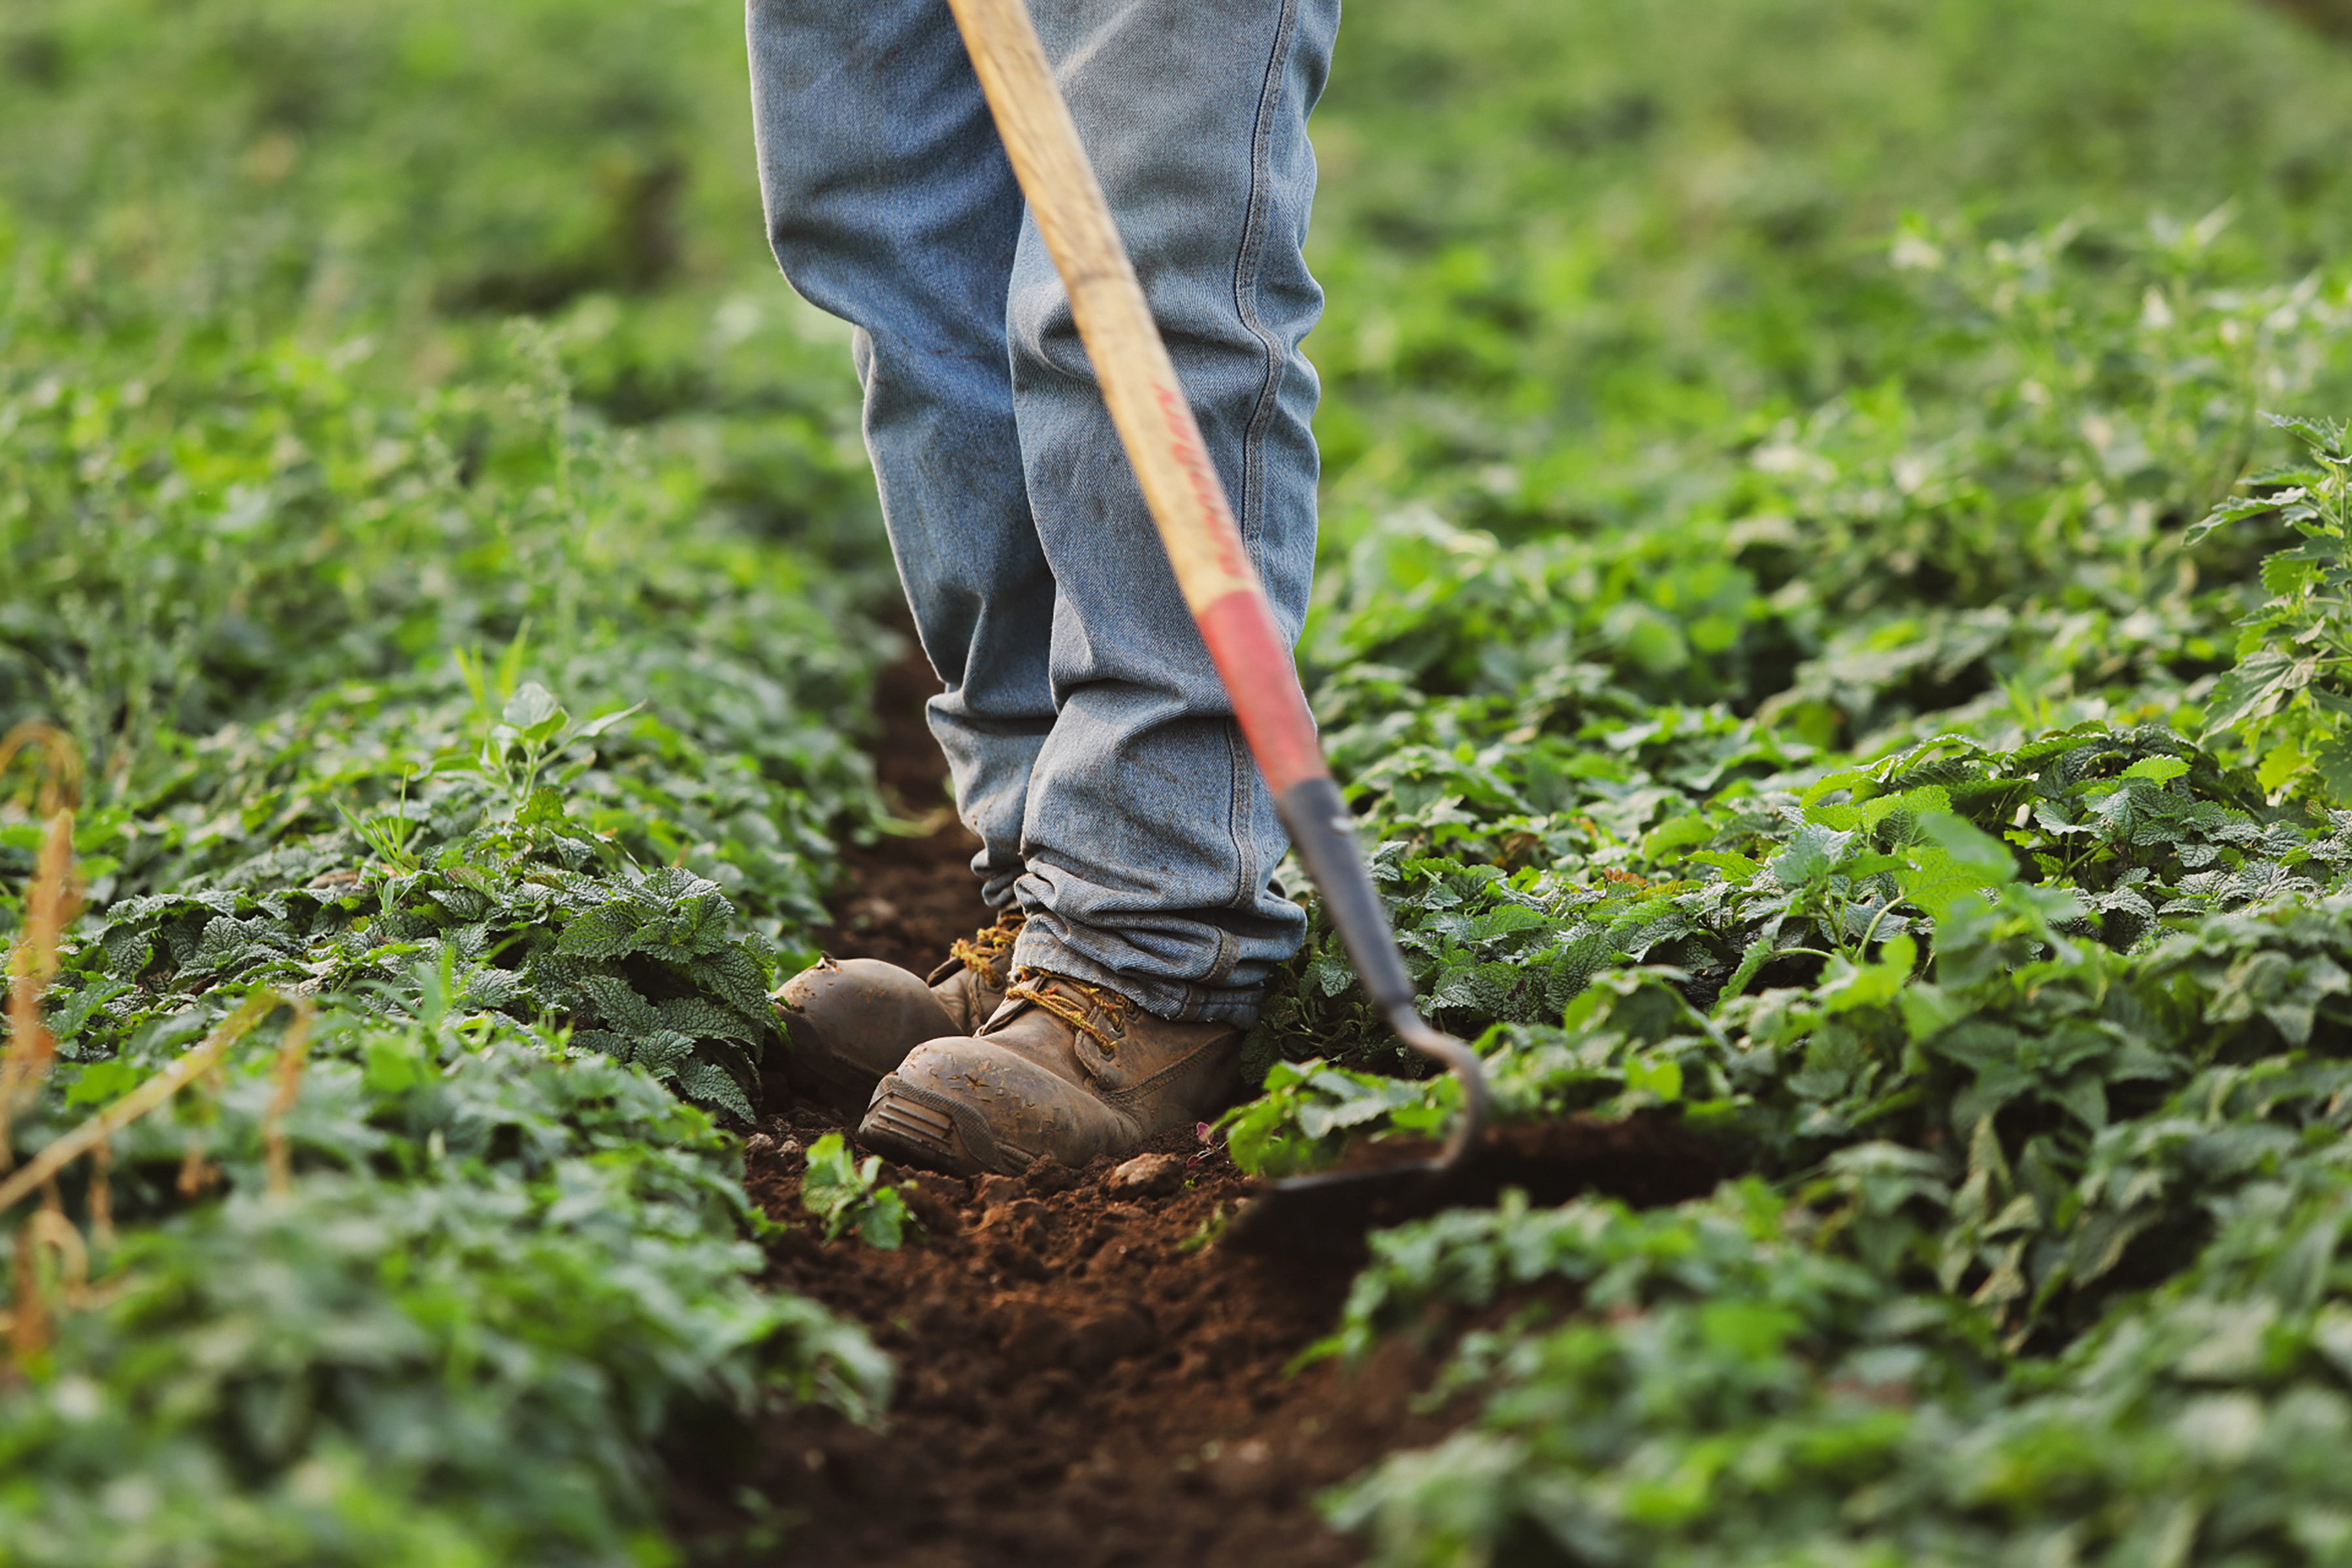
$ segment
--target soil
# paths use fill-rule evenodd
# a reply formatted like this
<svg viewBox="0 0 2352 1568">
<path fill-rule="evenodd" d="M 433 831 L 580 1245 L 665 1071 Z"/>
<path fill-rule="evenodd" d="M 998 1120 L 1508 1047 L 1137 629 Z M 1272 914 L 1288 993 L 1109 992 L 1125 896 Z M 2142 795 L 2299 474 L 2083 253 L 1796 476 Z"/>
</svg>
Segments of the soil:
<svg viewBox="0 0 2352 1568">
<path fill-rule="evenodd" d="M 1435 1369 L 1427 1351 L 1396 1341 L 1360 1366 L 1322 1360 L 1293 1374 L 1290 1363 L 1335 1326 L 1354 1264 L 1346 1247 L 1248 1253 L 1213 1239 L 1257 1188 L 1195 1129 L 1177 1129 L 1148 1146 L 1146 1165 L 1099 1160 L 1081 1172 L 1042 1160 L 1023 1175 L 961 1180 L 887 1168 L 924 1233 L 896 1251 L 821 1238 L 798 1202 L 805 1147 L 843 1122 L 819 1104 L 772 1101 L 747 1152 L 746 1189 L 766 1212 L 793 1227 L 771 1244 L 766 1284 L 800 1292 L 864 1325 L 898 1365 L 898 1391 L 883 1429 L 867 1430 L 821 1410 L 779 1411 L 745 1444 L 683 1461 L 673 1509 L 701 1563 L 859 1564 L 861 1568 L 1196 1568 L 1202 1563 L 1321 1568 L 1360 1562 L 1362 1546 L 1322 1524 L 1314 1498 L 1392 1449 L 1436 1441 L 1465 1414 L 1417 1402 Z M 894 838 L 843 851 L 856 889 L 823 945 L 836 956 L 874 956 L 924 970 L 986 917 L 966 867 L 972 841 L 950 821 L 926 838 Z M 1722 1160 L 1673 1123 L 1567 1123 L 1513 1131 L 1507 1159 L 1538 1156 L 1554 1176 L 1543 1199 L 1599 1187 L 1653 1203 L 1704 1193 L 1724 1172 Z M 942 765 L 919 715 L 931 677 L 918 658 L 897 666 L 881 687 L 880 777 L 908 804 L 940 799 Z"/>
</svg>

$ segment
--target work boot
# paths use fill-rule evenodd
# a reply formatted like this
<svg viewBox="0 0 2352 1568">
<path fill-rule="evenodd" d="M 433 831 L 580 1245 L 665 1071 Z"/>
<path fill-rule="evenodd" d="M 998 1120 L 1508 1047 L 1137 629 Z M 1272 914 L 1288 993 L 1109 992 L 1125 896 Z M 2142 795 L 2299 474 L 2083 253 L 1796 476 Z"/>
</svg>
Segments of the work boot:
<svg viewBox="0 0 2352 1568">
<path fill-rule="evenodd" d="M 919 1046 L 880 1081 L 856 1134 L 859 1142 L 901 1162 L 966 1175 L 985 1172 L 1019 1173 L 1041 1154 L 1076 1167 L 1101 1154 L 1122 1154 L 1160 1132 L 1205 1118 L 1223 1106 L 1235 1088 L 1243 1032 L 1234 1025 L 1164 1021 L 1108 988 L 1029 968 L 1019 973 L 1004 1001 L 976 1036 L 934 1039 Z"/>
<path fill-rule="evenodd" d="M 896 1068 L 914 1047 L 927 1040 L 974 1031 L 995 1009 L 1010 983 L 1012 945 L 1024 917 L 1016 910 L 950 948 L 952 956 L 927 981 L 908 970 L 874 959 L 824 959 L 785 984 L 774 997 L 784 1038 L 782 1072 L 790 1087 L 854 1115 L 865 1109 L 880 1077 Z"/>
</svg>

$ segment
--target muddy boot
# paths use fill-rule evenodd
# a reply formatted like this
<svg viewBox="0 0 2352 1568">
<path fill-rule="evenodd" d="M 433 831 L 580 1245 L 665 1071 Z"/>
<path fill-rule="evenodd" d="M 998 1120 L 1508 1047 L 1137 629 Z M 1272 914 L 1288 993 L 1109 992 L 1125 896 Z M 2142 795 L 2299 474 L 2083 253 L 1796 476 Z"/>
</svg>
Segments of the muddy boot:
<svg viewBox="0 0 2352 1568">
<path fill-rule="evenodd" d="M 1012 950 L 1025 916 L 1018 908 L 1003 911 L 992 924 L 978 931 L 972 938 L 957 940 L 950 946 L 950 957 L 929 973 L 930 988 L 953 1024 L 947 1035 L 976 1035 L 1001 1005 L 1011 984 Z"/>
<path fill-rule="evenodd" d="M 952 956 L 926 980 L 878 959 L 824 960 L 789 981 L 776 994 L 779 1023 L 785 1036 L 782 1070 L 791 1088 L 854 1116 L 865 1109 L 878 1080 L 923 1041 L 974 1032 L 1000 1005 L 1010 982 L 1011 951 L 1023 917 L 1016 910 L 950 948 Z"/>
<path fill-rule="evenodd" d="M 896 965 L 871 959 L 825 959 L 793 977 L 775 994 L 777 1020 L 783 1036 L 782 1074 L 795 1093 L 814 1098 L 854 1116 L 864 1107 L 880 1078 L 897 1067 L 918 1043 L 954 1031 L 956 1021 L 922 977 Z"/>
<path fill-rule="evenodd" d="M 932 1040 L 919 1047 L 879 1084 L 857 1131 L 858 1142 L 902 1162 L 964 1175 L 988 1171 L 1017 1174 L 1042 1153 L 1075 1167 L 1099 1154 L 1121 1154 L 1161 1131 L 1204 1118 L 1224 1106 L 1237 1082 L 1242 1031 L 1232 1024 L 1173 1023 L 1147 1013 L 1121 994 L 1066 977 L 1024 970 L 1004 1002 L 977 1036 Z"/>
</svg>

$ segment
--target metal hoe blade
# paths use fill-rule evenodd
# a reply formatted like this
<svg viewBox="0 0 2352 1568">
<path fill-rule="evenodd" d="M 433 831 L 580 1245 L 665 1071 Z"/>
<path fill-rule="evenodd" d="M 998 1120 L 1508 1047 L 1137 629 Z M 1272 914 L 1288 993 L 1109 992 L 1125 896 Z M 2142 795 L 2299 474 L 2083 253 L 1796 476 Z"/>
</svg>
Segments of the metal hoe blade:
<svg viewBox="0 0 2352 1568">
<path fill-rule="evenodd" d="M 1485 1144 L 1492 1108 L 1481 1062 L 1468 1045 L 1429 1026 L 1419 1015 L 1408 970 L 1356 841 L 1352 823 L 1334 783 L 1326 778 L 1303 782 L 1278 798 L 1284 820 L 1364 984 L 1400 1041 L 1446 1068 L 1462 1086 L 1462 1110 L 1446 1142 L 1432 1159 L 1276 1181 L 1243 1210 L 1224 1235 L 1223 1245 L 1244 1250 L 1298 1255 L 1347 1256 L 1358 1250 L 1365 1229 L 1402 1222 L 1477 1196 L 1476 1161 Z"/>
</svg>

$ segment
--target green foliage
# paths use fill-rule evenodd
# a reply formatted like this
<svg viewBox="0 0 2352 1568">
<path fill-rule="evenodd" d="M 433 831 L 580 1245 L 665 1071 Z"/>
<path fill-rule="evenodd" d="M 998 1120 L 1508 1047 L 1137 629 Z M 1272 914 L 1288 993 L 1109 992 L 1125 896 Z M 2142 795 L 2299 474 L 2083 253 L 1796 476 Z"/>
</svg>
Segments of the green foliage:
<svg viewBox="0 0 2352 1568">
<path fill-rule="evenodd" d="M 1858 974 L 1887 974 L 1889 943 L 1908 942 L 1915 961 L 1932 950 L 1936 923 L 1969 895 L 1995 894 L 2013 881 L 2065 889 L 2074 902 L 2062 926 L 2124 952 L 2148 944 L 2207 914 L 2319 891 L 2336 883 L 2352 855 L 2342 816 L 2271 804 L 2253 779 L 2164 729 L 2091 723 L 2002 751 L 1955 733 L 1906 747 L 1865 767 L 1780 772 L 1721 785 L 1720 744 L 1703 732 L 1696 763 L 1674 753 L 1540 812 L 1513 785 L 1528 752 L 1497 768 L 1499 795 L 1489 804 L 1441 796 L 1450 819 L 1433 829 L 1409 786 L 1367 792 L 1371 831 L 1415 835 L 1384 841 L 1374 866 L 1427 1003 L 1457 1032 L 1556 1019 L 1595 977 L 1626 963 L 1672 966 L 1682 992 L 1704 1013 L 1760 990 L 1810 984 L 1864 984 Z M 1280 986 L 1252 1046 L 1265 1056 L 1343 1044 L 1379 1059 L 1378 1027 L 1333 933 L 1318 922 L 1297 979 Z M 1442 832 L 1448 856 L 1412 853 Z"/>
<path fill-rule="evenodd" d="M 1711 1202 L 1644 1217 L 1602 1203 L 1532 1215 L 1519 1205 L 1391 1238 L 1349 1306 L 1351 1326 L 1424 1300 L 1481 1300 L 1504 1283 L 1567 1281 L 1591 1311 L 1530 1332 L 1465 1336 L 1453 1376 L 1491 1391 L 1478 1425 L 1433 1449 L 1391 1459 L 1337 1500 L 1340 1521 L 1373 1530 L 1383 1563 L 1464 1561 L 1499 1548 L 1532 1559 L 1605 1563 L 2022 1563 L 2056 1551 L 2080 1561 L 2335 1561 L 2343 1545 L 2341 1501 L 2324 1454 L 2352 1425 L 2346 1388 L 2347 1314 L 2328 1283 L 2341 1270 L 2348 1198 L 2343 1172 L 2332 1169 L 2257 1189 L 2227 1206 L 2217 1238 L 2180 1278 L 2105 1319 L 2055 1362 L 1996 1364 L 1954 1299 L 1891 1293 L 1878 1278 L 1808 1245 L 1806 1216 L 1759 1188 L 1727 1189 Z"/>
<path fill-rule="evenodd" d="M 2352 989 L 2338 671 L 2346 447 L 2325 419 L 2265 426 L 2260 410 L 2341 412 L 2352 394 L 2343 159 L 2352 67 L 2273 14 L 2229 0 L 1506 0 L 1475 10 L 1354 5 L 1318 127 L 1325 546 L 1301 665 L 1428 1008 L 1483 1047 L 1507 1117 L 1678 1115 L 1744 1155 L 1752 1179 L 1649 1215 L 1599 1203 L 1460 1212 L 1381 1237 L 1334 1349 L 1459 1326 L 1446 1383 L 1475 1412 L 1447 1444 L 1386 1461 L 1336 1504 L 1391 1563 L 2342 1562 L 2347 1389 L 2342 1162 Z M 658 1451 L 680 1427 L 793 1396 L 871 1415 L 887 1371 L 863 1339 L 798 1299 L 758 1293 L 723 1116 L 756 1110 L 768 985 L 821 915 L 833 841 L 883 812 L 854 737 L 885 638 L 857 611 L 887 592 L 841 328 L 789 300 L 760 249 L 735 21 L 708 8 L 407 0 L 25 0 L 0 31 L 0 719 L 60 722 L 91 764 L 75 837 L 89 894 L 47 1010 L 65 1058 L 13 1131 L 30 1152 L 135 1088 L 260 984 L 321 1000 L 314 1058 L 281 1117 L 269 1036 L 113 1142 L 105 1238 L 87 1164 L 59 1192 L 91 1277 L 54 1235 L 32 1278 L 56 1324 L 0 1396 L 0 1562 L 659 1562 Z M 1280 1173 L 1451 1116 L 1450 1087 L 1406 1078 L 1320 915 L 1249 1045 L 1268 1092 L 1226 1121 L 1236 1158 Z M 827 1234 L 896 1240 L 904 1215 L 871 1164 L 820 1144 L 805 1191 Z M 13 795 L 0 809 L 0 924 L 14 929 L 42 830 Z"/>
<path fill-rule="evenodd" d="M 1380 1121 L 1394 1130 L 1427 1132 L 1439 1124 L 1453 1098 L 1453 1079 L 1439 1079 L 1424 1084 L 1308 1061 L 1272 1063 L 1257 1098 L 1231 1110 L 1217 1122 L 1234 1163 L 1252 1175 L 1285 1176 L 1328 1161 L 1339 1151 L 1345 1131 Z"/>
<path fill-rule="evenodd" d="M 2225 488 L 2227 444 L 2196 457 L 2169 433 L 2251 417 L 2243 400 L 2107 398 L 2140 376 L 2202 378 L 2253 345 L 2167 325 L 2184 352 L 2165 367 L 2140 353 L 2144 295 L 2130 252 L 2200 242 L 2219 290 L 2290 285 L 2344 249 L 2343 172 L 2330 152 L 2347 124 L 2343 56 L 2268 9 L 2224 0 L 1598 0 L 1566 9 L 1537 0 L 1501 0 L 1471 15 L 1373 4 L 1349 13 L 1317 130 L 1323 170 L 1313 257 L 1332 304 L 1312 348 L 1329 395 L 1319 425 L 1339 531 L 1410 499 L 1507 540 L 1644 535 L 1666 584 L 1769 566 L 1793 580 L 1815 577 L 1812 542 L 1842 520 L 1762 505 L 1788 520 L 1779 563 L 1762 538 L 1743 539 L 1745 562 L 1670 543 L 1685 520 L 1744 483 L 1742 454 L 1783 447 L 1775 426 L 1829 404 L 1865 433 L 1889 404 L 1932 417 L 1874 434 L 1916 447 L 1902 486 L 1842 469 L 1840 488 L 1909 511 L 1934 509 L 1948 479 L 1990 481 L 2020 533 L 2068 512 L 2044 487 L 2067 473 L 2107 480 L 2106 527 L 2129 526 L 2127 487 L 2192 464 Z M 1948 308 L 1948 268 L 1989 269 L 1949 233 L 1961 225 L 2017 247 L 2011 288 L 1969 286 L 1981 308 Z M 2044 434 L 1975 475 L 1938 460 L 1938 432 L 1976 424 Z M 2006 350 L 1973 352 L 2015 321 L 2040 341 L 2048 411 L 1997 387 Z M 2023 238 L 2072 216 L 2084 221 L 2056 266 Z M 2096 316 L 2042 284 L 2099 283 Z M 2116 413 L 2103 441 L 2066 413 Z M 2200 217 L 2227 205 L 2233 218 L 2199 242 Z M 1897 584 L 1912 569 L 1888 554 L 1874 568 Z M 2064 409 L 2077 386 L 2105 406 Z M 1927 246 L 1889 246 L 1908 227 Z M 2166 437 L 2133 438 L 2152 417 Z"/>
<path fill-rule="evenodd" d="M 34 2 L 0 19 L 0 727 L 39 715 L 69 730 L 89 767 L 75 837 L 88 898 L 47 1010 L 64 1058 L 10 1131 L 20 1159 L 135 1089 L 258 985 L 319 1002 L 318 1030 L 289 1106 L 263 1038 L 111 1141 L 104 1186 L 86 1160 L 61 1177 L 68 1226 L 4 1293 L 20 1324 L 0 1407 L 0 1563 L 646 1563 L 670 1561 L 662 1454 L 801 1399 L 877 1419 L 889 1368 L 861 1333 L 801 1298 L 761 1290 L 736 1143 L 706 1115 L 753 1115 L 773 976 L 823 915 L 835 833 L 863 831 L 883 814 L 853 731 L 889 641 L 856 612 L 887 574 L 867 499 L 843 337 L 789 300 L 759 253 L 736 30 L 691 9 L 214 2 L 180 8 Z M 39 838 L 11 779 L 0 816 L 0 929 L 14 936 Z"/>
<path fill-rule="evenodd" d="M 695 1100 L 749 1119 L 758 1094 L 757 1055 L 772 1029 L 768 1001 L 771 953 L 757 935 L 732 935 L 734 907 L 715 883 L 676 867 L 640 872 L 609 842 L 571 817 L 556 791 L 535 788 L 518 812 L 501 804 L 505 782 L 490 770 L 435 775 L 428 769 L 412 816 L 404 792 L 399 860 L 351 862 L 364 845 L 327 836 L 278 847 L 205 884 L 116 901 L 98 922 L 76 968 L 110 988 L 105 1010 L 60 1040 L 68 1054 L 92 1058 L 109 1054 L 148 1009 L 226 985 L 257 983 L 361 994 L 402 981 L 420 961 L 443 964 L 463 1002 L 526 1020 L 552 1016 L 576 1026 L 575 1043 L 640 1065 Z M 402 1011 L 397 991 L 374 1005 Z"/>
<path fill-rule="evenodd" d="M 636 1070 L 449 1004 L 446 970 L 418 985 L 422 1017 L 398 1024 L 347 1011 L 322 1017 L 305 1089 L 284 1121 L 297 1177 L 286 1194 L 268 1190 L 263 1148 L 270 1052 L 236 1055 L 210 1103 L 135 1124 L 116 1141 L 111 1182 L 120 1247 L 96 1242 L 93 1305 L 60 1313 L 58 1337 L 0 1397 L 0 1441 L 12 1480 L 0 1496 L 9 1563 L 236 1560 L 276 1563 L 614 1561 L 656 1554 L 654 1447 L 687 1424 L 751 1415 L 772 1388 L 870 1416 L 887 1396 L 888 1366 L 859 1332 L 804 1300 L 759 1292 L 730 1141 Z M 60 1131 L 171 1054 L 168 1037 L 152 1031 L 120 1058 L 66 1070 L 41 1122 Z M 226 1198 L 190 1205 L 176 1173 L 197 1162 L 222 1173 Z"/>
<path fill-rule="evenodd" d="M 906 1205 L 894 1186 L 877 1184 L 880 1157 L 868 1155 L 862 1163 L 854 1158 L 839 1133 L 826 1133 L 808 1148 L 802 1193 L 803 1207 L 823 1221 L 828 1241 L 854 1232 L 867 1245 L 893 1250 L 902 1244 L 908 1220 Z"/>
<path fill-rule="evenodd" d="M 2209 736 L 2243 731 L 2249 748 L 2260 751 L 2262 781 L 2272 789 L 2305 789 L 2340 805 L 2352 802 L 2352 684 L 2344 668 L 2352 657 L 2352 604 L 2346 592 L 2352 580 L 2352 452 L 2344 424 L 2330 421 L 2280 419 L 2308 449 L 2305 463 L 2258 476 L 2265 494 L 2221 503 L 2190 533 L 2192 542 L 2219 528 L 2257 518 L 2278 518 L 2304 536 L 2304 544 L 2270 554 L 2261 567 L 2261 586 L 2272 595 L 2241 622 L 2237 664 L 2217 686 L 2206 716 Z"/>
<path fill-rule="evenodd" d="M 2263 410 L 2340 412 L 2352 390 L 2346 277 L 2298 168 L 2341 114 L 2352 66 L 2276 17 L 2227 4 L 1625 4 L 1351 16 L 1323 136 L 1343 193 L 1318 216 L 1335 304 L 1325 331 L 1328 538 L 1302 656 L 1312 698 L 1426 1007 L 1482 1049 L 1505 1117 L 1675 1115 L 1739 1152 L 1756 1174 L 1705 1201 L 1643 1215 L 1603 1203 L 1456 1212 L 1381 1236 L 1332 1350 L 1358 1355 L 1390 1333 L 1452 1343 L 1444 1381 L 1472 1414 L 1454 1439 L 1387 1460 L 1330 1500 L 1383 1563 L 2339 1563 L 2347 1536 L 2323 1453 L 2350 1418 L 2339 1254 L 2352 828 L 2336 780 L 2343 437 L 2325 419 L 2263 421 Z M 1268 1095 L 1227 1119 L 1237 1157 L 1278 1173 L 1447 1118 L 1450 1086 L 1388 1084 L 1360 1070 L 1406 1071 L 1320 915 L 1249 1044 Z"/>
</svg>

